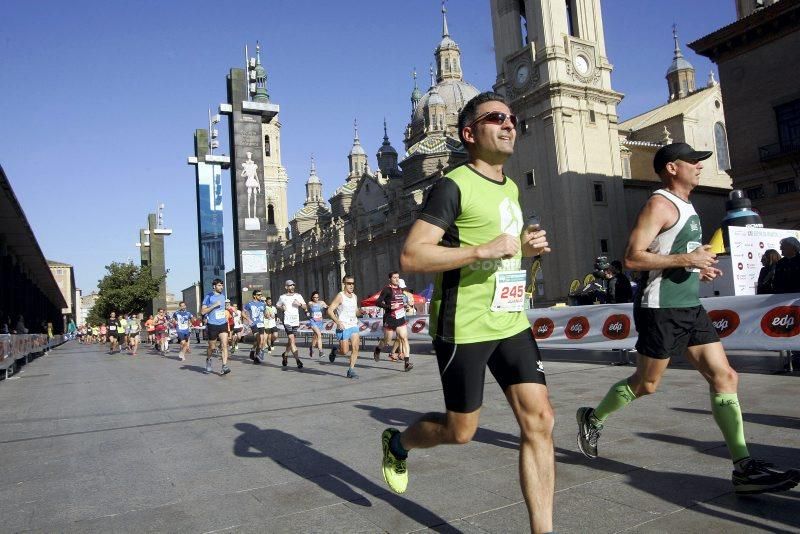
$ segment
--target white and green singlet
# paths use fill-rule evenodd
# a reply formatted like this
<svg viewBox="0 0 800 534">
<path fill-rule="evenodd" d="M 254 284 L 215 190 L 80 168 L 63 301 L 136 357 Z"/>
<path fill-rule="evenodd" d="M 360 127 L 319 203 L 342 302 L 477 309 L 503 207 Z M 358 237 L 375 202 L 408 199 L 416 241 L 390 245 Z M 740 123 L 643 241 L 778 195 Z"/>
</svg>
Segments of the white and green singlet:
<svg viewBox="0 0 800 534">
<path fill-rule="evenodd" d="M 678 268 L 656 269 L 645 272 L 642 282 L 641 301 L 640 306 L 644 308 L 685 308 L 699 306 L 699 269 L 679 267 Z M 679 213 L 677 221 L 670 227 L 661 231 L 647 249 L 648 252 L 663 255 L 668 255 L 690 253 L 702 244 L 702 230 L 700 220 L 692 204 L 662 188 L 653 193 L 664 197 L 674 204 Z"/>
</svg>

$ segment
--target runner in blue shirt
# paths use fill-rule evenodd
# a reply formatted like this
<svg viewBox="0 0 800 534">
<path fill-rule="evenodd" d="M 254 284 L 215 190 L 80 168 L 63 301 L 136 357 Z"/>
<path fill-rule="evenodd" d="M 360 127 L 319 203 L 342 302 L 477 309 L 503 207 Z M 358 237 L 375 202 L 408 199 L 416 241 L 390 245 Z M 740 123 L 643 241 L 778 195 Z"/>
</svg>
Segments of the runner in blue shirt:
<svg viewBox="0 0 800 534">
<path fill-rule="evenodd" d="M 181 362 L 185 360 L 185 354 L 190 353 L 189 340 L 191 329 L 191 321 L 193 317 L 193 314 L 187 310 L 186 303 L 181 301 L 179 305 L 179 309 L 172 316 L 173 323 L 176 327 L 178 340 L 180 344 L 179 358 Z"/>
<path fill-rule="evenodd" d="M 242 310 L 243 318 L 250 323 L 254 338 L 254 342 L 249 355 L 250 359 L 256 364 L 261 364 L 264 360 L 265 335 L 264 312 L 265 305 L 261 300 L 262 294 L 261 290 L 255 290 L 252 295 L 252 300 L 246 304 Z"/>
<path fill-rule="evenodd" d="M 228 356 L 228 346 L 229 328 L 226 313 L 225 305 L 224 282 L 217 278 L 212 282 L 213 292 L 206 295 L 202 303 L 201 312 L 207 319 L 208 349 L 206 363 L 206 373 L 212 373 L 212 354 L 216 346 L 218 340 L 221 346 L 222 362 L 221 376 L 223 376 L 231 372 L 227 364 Z"/>
</svg>

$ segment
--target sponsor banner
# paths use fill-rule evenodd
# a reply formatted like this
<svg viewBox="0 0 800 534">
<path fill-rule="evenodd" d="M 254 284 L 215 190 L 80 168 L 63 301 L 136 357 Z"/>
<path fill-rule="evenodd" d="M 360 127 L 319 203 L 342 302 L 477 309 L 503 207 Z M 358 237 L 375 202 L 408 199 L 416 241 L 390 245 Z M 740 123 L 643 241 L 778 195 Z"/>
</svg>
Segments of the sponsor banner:
<svg viewBox="0 0 800 534">
<path fill-rule="evenodd" d="M 780 229 L 748 227 L 728 227 L 731 256 L 731 272 L 723 275 L 732 277 L 734 284 L 734 295 L 755 295 L 758 276 L 762 267 L 761 258 L 768 248 L 780 251 L 780 240 L 787 237 L 795 237 L 800 238 L 800 231 Z"/>
<path fill-rule="evenodd" d="M 55 347 L 65 342 L 65 336 L 57 335 L 48 340 L 47 334 L 11 334 L 9 335 L 0 335 L 0 362 L 8 358 L 15 359 L 19 359 L 31 354 L 42 352 L 47 349 Z"/>
<path fill-rule="evenodd" d="M 708 313 L 725 349 L 758 350 L 800 350 L 800 294 L 786 295 L 769 295 L 704 298 L 701 303 Z M 539 347 L 554 348 L 623 349 L 633 349 L 638 337 L 633 321 L 632 304 L 609 304 L 601 305 L 545 308 L 526 311 Z"/>
<path fill-rule="evenodd" d="M 800 350 L 800 294 L 787 294 L 704 298 L 700 300 L 710 317 L 726 349 L 751 350 Z M 606 304 L 602 305 L 543 308 L 526 311 L 539 346 L 544 348 L 633 349 L 638 338 L 633 319 L 632 304 Z M 428 339 L 428 315 L 409 317 L 408 327 L 410 339 Z M 363 338 L 378 338 L 382 336 L 382 319 L 365 318 L 360 321 L 360 333 Z M 326 321 L 323 327 L 323 333 L 333 334 L 336 327 L 334 321 Z M 311 334 L 311 330 L 307 322 L 301 324 L 300 332 Z"/>
<path fill-rule="evenodd" d="M 408 316 L 407 321 L 408 334 L 410 339 L 424 339 L 429 340 L 428 329 L 428 323 L 429 317 L 426 315 Z M 362 338 L 371 338 L 378 339 L 383 337 L 383 318 L 364 318 L 359 320 L 359 333 Z M 336 331 L 336 325 L 334 321 L 330 320 L 325 320 L 320 331 L 324 334 L 334 335 Z M 311 334 L 312 331 L 308 321 L 301 321 L 298 331 L 299 334 Z"/>
</svg>

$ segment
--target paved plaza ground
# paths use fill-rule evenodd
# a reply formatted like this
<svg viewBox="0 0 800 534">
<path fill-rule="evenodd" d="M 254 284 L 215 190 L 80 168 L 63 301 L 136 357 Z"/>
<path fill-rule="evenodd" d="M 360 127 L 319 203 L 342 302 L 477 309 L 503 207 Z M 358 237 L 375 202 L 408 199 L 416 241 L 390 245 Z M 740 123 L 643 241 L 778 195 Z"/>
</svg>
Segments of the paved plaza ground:
<svg viewBox="0 0 800 534">
<path fill-rule="evenodd" d="M 366 350 L 359 361 L 360 380 L 345 379 L 346 363 L 310 360 L 303 348 L 304 369 L 280 368 L 280 358 L 271 357 L 266 365 L 254 366 L 240 350 L 227 377 L 204 374 L 203 346 L 197 344 L 187 363 L 142 351 L 137 357 L 105 354 L 100 347 L 71 342 L 28 364 L 22 373 L 0 383 L 0 530 L 4 532 L 404 532 L 421 531 L 483 533 L 527 532 L 527 517 L 517 479 L 517 425 L 495 381 L 488 375 L 481 426 L 472 444 L 411 452 L 409 490 L 401 497 L 390 492 L 381 478 L 380 432 L 388 425 L 402 428 L 423 412 L 443 409 L 435 358 L 421 345 L 411 373 L 388 361 L 375 362 Z M 597 403 L 610 385 L 631 372 L 629 367 L 559 360 L 545 363 L 556 416 L 555 441 L 557 463 L 555 525 L 557 532 L 800 532 L 800 491 L 742 498 L 733 495 L 726 449 L 709 412 L 708 387 L 696 372 L 684 367 L 669 370 L 658 393 L 611 417 L 599 445 L 602 458 L 588 461 L 576 451 L 574 411 L 580 406 Z M 740 394 L 751 452 L 785 467 L 800 467 L 800 377 L 747 371 L 741 374 Z"/>
</svg>

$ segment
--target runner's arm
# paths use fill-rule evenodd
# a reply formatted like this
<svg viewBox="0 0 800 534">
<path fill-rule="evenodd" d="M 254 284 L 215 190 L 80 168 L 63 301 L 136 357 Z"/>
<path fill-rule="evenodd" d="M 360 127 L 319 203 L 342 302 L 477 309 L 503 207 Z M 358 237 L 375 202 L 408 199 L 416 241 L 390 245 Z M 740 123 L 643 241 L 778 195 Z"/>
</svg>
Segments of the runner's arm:
<svg viewBox="0 0 800 534">
<path fill-rule="evenodd" d="M 334 321 L 338 324 L 339 322 L 338 318 L 335 313 L 341 303 L 341 295 L 337 293 L 337 295 L 328 307 L 327 312 L 328 317 Z"/>
<path fill-rule="evenodd" d="M 208 314 L 217 307 L 219 306 L 219 302 L 215 302 L 213 306 L 209 306 L 208 304 L 204 303 L 201 307 L 201 313 L 202 315 L 206 315 Z"/>
<path fill-rule="evenodd" d="M 637 271 L 644 271 L 660 269 L 693 267 L 704 269 L 717 263 L 709 245 L 702 245 L 690 253 L 662 255 L 650 252 L 646 250 L 661 231 L 668 228 L 676 222 L 678 218 L 677 208 L 668 200 L 660 195 L 653 195 L 648 201 L 640 213 L 629 239 L 626 249 L 624 261 L 625 268 Z"/>
<path fill-rule="evenodd" d="M 477 261 L 491 259 L 511 258 L 520 250 L 520 237 L 502 234 L 489 242 L 478 246 L 458 247 L 447 247 L 439 244 L 446 231 L 442 228 L 419 218 L 413 225 L 406 239 L 400 258 L 401 270 L 411 272 L 441 272 L 460 268 Z"/>
</svg>

